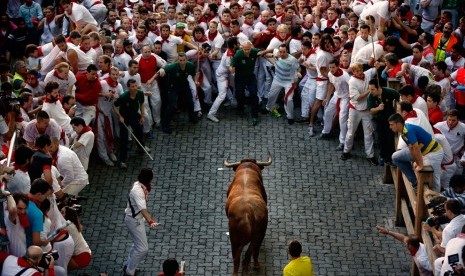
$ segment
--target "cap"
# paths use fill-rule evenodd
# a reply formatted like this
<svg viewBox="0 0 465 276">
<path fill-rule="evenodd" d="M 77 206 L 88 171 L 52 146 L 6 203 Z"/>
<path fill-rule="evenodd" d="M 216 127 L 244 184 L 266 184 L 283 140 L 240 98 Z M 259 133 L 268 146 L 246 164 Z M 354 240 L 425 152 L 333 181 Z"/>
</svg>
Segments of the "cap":
<svg viewBox="0 0 465 276">
<path fill-rule="evenodd" d="M 178 28 L 185 28 L 185 27 L 184 23 L 180 22 L 176 23 L 175 27 Z"/>
</svg>

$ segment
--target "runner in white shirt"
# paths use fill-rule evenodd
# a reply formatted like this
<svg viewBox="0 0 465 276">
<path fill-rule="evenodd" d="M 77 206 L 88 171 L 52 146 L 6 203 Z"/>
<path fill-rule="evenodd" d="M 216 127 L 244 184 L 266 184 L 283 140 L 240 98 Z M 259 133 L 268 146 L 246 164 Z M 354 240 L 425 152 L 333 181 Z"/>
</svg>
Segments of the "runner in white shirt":
<svg viewBox="0 0 465 276">
<path fill-rule="evenodd" d="M 127 91 L 128 89 L 127 84 L 128 80 L 132 79 L 135 80 L 138 85 L 138 87 L 141 87 L 141 78 L 139 72 L 138 74 L 139 66 L 138 61 L 132 60 L 128 63 L 128 71 L 120 72 L 120 75 L 119 82 L 122 86 L 123 87 L 123 91 Z"/>
<path fill-rule="evenodd" d="M 301 94 L 301 119 L 298 123 L 308 123 L 310 118 L 310 111 L 313 104 L 315 100 L 316 94 L 316 84 L 317 73 L 315 65 L 316 63 L 316 49 L 313 47 L 318 47 L 319 43 L 319 35 L 314 35 L 312 38 L 312 43 L 306 41 L 302 43 L 302 55 L 299 59 L 300 63 L 306 68 L 306 77 L 300 82 L 304 82 Z"/>
<path fill-rule="evenodd" d="M 48 72 L 45 78 L 44 83 L 52 82 L 57 82 L 59 85 L 59 92 L 61 97 L 68 95 L 74 95 L 75 86 L 76 80 L 74 73 L 70 69 L 69 63 L 62 62 L 56 65 L 54 70 Z"/>
<path fill-rule="evenodd" d="M 46 84 L 45 90 L 46 94 L 42 108 L 42 111 L 46 111 L 50 117 L 50 118 L 55 120 L 68 137 L 71 135 L 73 131 L 71 127 L 70 122 L 71 118 L 67 114 L 63 108 L 61 103 L 59 99 L 59 91 L 58 93 L 59 84 L 55 82 L 50 82 Z"/>
<path fill-rule="evenodd" d="M 25 255 L 26 251 L 26 241 L 25 226 L 23 226 L 25 223 L 25 218 L 27 221 L 26 209 L 28 205 L 29 200 L 25 194 L 17 193 L 14 196 L 10 195 L 6 197 L 6 201 L 2 203 L 4 215 L 5 224 L 8 238 L 10 242 L 8 247 L 10 255 L 20 257 Z"/>
<path fill-rule="evenodd" d="M 82 34 L 86 34 L 92 31 L 98 32 L 98 24 L 88 9 L 81 5 L 73 2 L 72 4 L 70 0 L 60 0 L 60 4 L 64 10 L 66 15 L 72 23 L 76 26 L 75 30 L 81 32 Z"/>
<path fill-rule="evenodd" d="M 89 162 L 89 158 L 93 148 L 95 138 L 94 134 L 89 126 L 87 126 L 85 122 L 82 118 L 78 117 L 74 117 L 71 121 L 71 125 L 76 134 L 73 141 L 71 148 L 77 155 L 85 171 L 87 171 Z"/>
<path fill-rule="evenodd" d="M 124 51 L 123 41 L 119 39 L 115 41 L 114 45 L 115 51 L 113 55 L 113 65 L 117 67 L 120 71 L 127 71 L 129 62 L 130 61 L 132 60 L 131 56 Z"/>
<path fill-rule="evenodd" d="M 453 109 L 447 112 L 447 120 L 436 124 L 435 123 L 434 127 L 441 131 L 441 132 L 446 138 L 449 143 L 454 156 L 457 167 L 455 174 L 462 174 L 463 168 L 464 163 L 465 165 L 465 156 L 464 152 L 465 148 L 465 123 L 458 121 L 459 113 L 457 110 Z"/>
</svg>

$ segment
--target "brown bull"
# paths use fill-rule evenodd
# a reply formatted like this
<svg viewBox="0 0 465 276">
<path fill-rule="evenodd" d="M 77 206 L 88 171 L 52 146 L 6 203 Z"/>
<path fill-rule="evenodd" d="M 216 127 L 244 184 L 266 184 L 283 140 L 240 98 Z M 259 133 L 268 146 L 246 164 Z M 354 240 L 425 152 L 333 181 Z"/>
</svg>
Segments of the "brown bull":
<svg viewBox="0 0 465 276">
<path fill-rule="evenodd" d="M 223 164 L 227 167 L 232 167 L 235 172 L 235 176 L 228 190 L 226 205 L 226 212 L 229 222 L 229 234 L 234 264 L 234 268 L 233 275 L 238 275 L 241 254 L 244 247 L 250 243 L 245 255 L 242 265 L 243 274 L 247 274 L 250 261 L 252 255 L 254 259 L 254 268 L 258 269 L 259 265 L 258 261 L 259 249 L 264 238 L 267 227 L 268 220 L 267 197 L 262 179 L 261 170 L 266 166 L 271 165 L 271 154 L 267 162 L 258 162 L 253 159 L 245 159 L 240 162 L 230 163 L 226 160 Z"/>
</svg>

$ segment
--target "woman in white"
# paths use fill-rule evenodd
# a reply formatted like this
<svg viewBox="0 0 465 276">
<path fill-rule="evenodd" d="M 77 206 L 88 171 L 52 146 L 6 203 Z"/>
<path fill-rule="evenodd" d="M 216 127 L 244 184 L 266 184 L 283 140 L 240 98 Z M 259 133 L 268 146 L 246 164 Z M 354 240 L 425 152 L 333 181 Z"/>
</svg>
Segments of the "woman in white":
<svg viewBox="0 0 465 276">
<path fill-rule="evenodd" d="M 80 221 L 76 210 L 71 207 L 67 206 L 61 209 L 61 213 L 66 221 L 70 221 L 71 223 L 67 228 L 68 232 L 71 236 L 75 243 L 73 255 L 68 265 L 68 271 L 84 268 L 88 266 L 90 262 L 92 257 L 90 248 L 87 243 L 82 234 L 83 227 L 80 223 Z"/>
</svg>

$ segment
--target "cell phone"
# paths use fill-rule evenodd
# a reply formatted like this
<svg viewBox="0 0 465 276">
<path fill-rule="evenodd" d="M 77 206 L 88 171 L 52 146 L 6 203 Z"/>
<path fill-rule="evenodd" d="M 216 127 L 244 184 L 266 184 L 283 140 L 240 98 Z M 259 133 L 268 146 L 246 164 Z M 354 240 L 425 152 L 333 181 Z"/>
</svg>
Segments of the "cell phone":
<svg viewBox="0 0 465 276">
<path fill-rule="evenodd" d="M 449 255 L 448 257 L 448 261 L 449 265 L 453 265 L 459 262 L 459 255 L 457 254 L 452 254 L 454 255 Z"/>
</svg>

